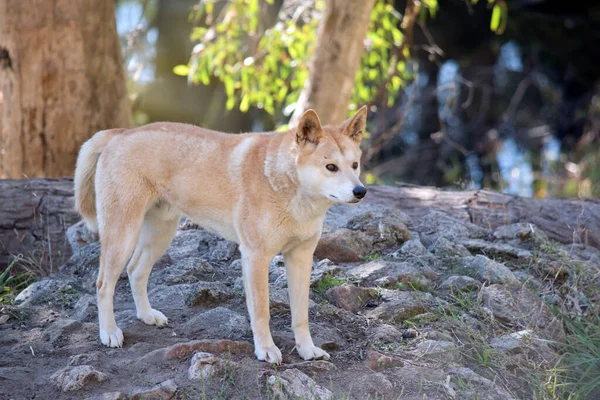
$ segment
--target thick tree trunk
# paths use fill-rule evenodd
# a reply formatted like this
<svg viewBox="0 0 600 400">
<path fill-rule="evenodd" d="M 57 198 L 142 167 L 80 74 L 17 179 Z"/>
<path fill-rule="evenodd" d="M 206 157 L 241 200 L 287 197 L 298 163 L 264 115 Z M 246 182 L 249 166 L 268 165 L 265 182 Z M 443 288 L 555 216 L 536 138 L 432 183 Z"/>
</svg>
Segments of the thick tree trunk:
<svg viewBox="0 0 600 400">
<path fill-rule="evenodd" d="M 442 211 L 457 218 L 491 229 L 502 225 L 520 222 L 531 222 L 547 233 L 550 238 L 562 243 L 581 243 L 600 248 L 600 200 L 565 200 L 553 199 L 545 200 L 516 197 L 486 190 L 470 191 L 449 191 L 428 187 L 408 187 L 370 186 L 368 195 L 363 203 L 356 207 L 339 206 L 332 212 L 349 215 L 383 207 L 399 209 L 416 220 L 432 210 Z M 13 180 L 0 181 L 0 268 L 7 265 L 12 255 L 22 254 L 38 263 L 47 271 L 55 270 L 72 254 L 65 236 L 66 229 L 80 219 L 73 209 L 73 181 L 69 178 L 61 179 Z"/>
<path fill-rule="evenodd" d="M 313 109 L 317 111 L 322 123 L 340 123 L 348 117 L 348 108 L 355 82 L 355 77 L 360 65 L 360 60 L 364 52 L 364 41 L 369 25 L 371 12 L 376 0 L 326 0 L 327 7 L 319 26 L 316 50 L 311 62 L 309 77 L 306 82 L 297 104 L 296 109 L 290 121 L 290 126 L 295 126 L 306 109 Z"/>
<path fill-rule="evenodd" d="M 114 0 L 0 0 L 0 178 L 53 177 L 72 175 L 79 146 L 98 130 L 116 127 L 129 127 L 131 123 L 130 107 L 127 95 L 121 52 L 115 24 Z"/>
</svg>

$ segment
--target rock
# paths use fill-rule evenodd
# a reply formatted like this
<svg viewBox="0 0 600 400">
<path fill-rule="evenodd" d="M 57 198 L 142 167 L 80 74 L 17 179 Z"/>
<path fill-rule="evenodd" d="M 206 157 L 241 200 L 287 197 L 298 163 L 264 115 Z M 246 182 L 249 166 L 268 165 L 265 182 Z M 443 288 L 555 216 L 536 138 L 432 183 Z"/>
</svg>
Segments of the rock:
<svg viewBox="0 0 600 400">
<path fill-rule="evenodd" d="M 538 336 L 531 330 L 521 330 L 523 331 L 516 332 L 491 339 L 489 343 L 490 347 L 491 347 L 506 353 L 523 353 L 532 347 L 532 342 L 536 342 L 545 346 L 546 344 L 542 342 Z"/>
<path fill-rule="evenodd" d="M 393 357 L 388 356 L 373 350 L 369 350 L 364 361 L 366 366 L 370 369 L 376 371 L 382 370 L 395 367 L 403 367 L 404 363 L 401 359 Z"/>
<path fill-rule="evenodd" d="M 367 313 L 366 317 L 395 322 L 402 322 L 417 315 L 425 312 L 435 305 L 435 298 L 429 293 L 410 291 L 404 291 L 382 290 L 381 295 L 382 304 Z"/>
<path fill-rule="evenodd" d="M 196 352 L 192 358 L 188 372 L 188 379 L 194 381 L 205 381 L 215 376 L 224 369 L 226 362 L 218 357 L 217 357 L 212 354 L 204 352 Z"/>
<path fill-rule="evenodd" d="M 327 258 L 334 262 L 357 262 L 363 259 L 372 249 L 367 236 L 363 232 L 350 230 L 345 228 L 340 228 L 322 235 L 314 253 L 315 257 L 322 259 Z"/>
<path fill-rule="evenodd" d="M 274 257 L 269 266 L 269 281 L 274 287 L 281 288 L 287 288 L 287 278 L 283 255 L 278 255 Z"/>
<path fill-rule="evenodd" d="M 87 384 L 92 381 L 103 382 L 109 378 L 103 373 L 96 370 L 92 367 L 88 365 L 81 365 L 79 366 L 72 366 L 66 367 L 54 373 L 50 378 L 50 379 L 58 388 L 64 392 L 80 390 Z"/>
<path fill-rule="evenodd" d="M 184 324 L 183 330 L 187 335 L 201 336 L 211 336 L 223 338 L 239 339 L 247 334 L 250 330 L 250 326 L 246 316 L 224 307 L 216 307 L 200 314 L 194 317 Z"/>
<path fill-rule="evenodd" d="M 121 392 L 110 392 L 106 393 L 90 397 L 86 397 L 86 400 L 128 400 L 128 396 Z"/>
<path fill-rule="evenodd" d="M 0 325 L 2 325 L 6 323 L 10 318 L 10 314 L 3 314 L 5 315 L 0 315 Z"/>
<path fill-rule="evenodd" d="M 330 301 L 333 304 L 338 307 L 351 312 L 356 312 L 363 307 L 366 302 L 371 299 L 375 299 L 377 296 L 377 290 L 370 288 L 359 287 L 349 284 L 341 284 L 343 285 L 333 287 L 328 290 L 325 295 Z"/>
<path fill-rule="evenodd" d="M 486 378 L 479 375 L 469 368 L 463 367 L 454 367 L 448 369 L 448 373 L 450 376 L 459 378 L 460 386 L 464 387 L 466 381 L 472 388 L 474 384 L 475 386 L 473 389 L 466 392 L 467 393 L 461 392 L 461 395 L 466 396 L 465 398 L 481 398 L 503 400 L 514 400 L 514 397 L 505 390 L 503 388 L 495 386 L 494 382 Z"/>
<path fill-rule="evenodd" d="M 402 333 L 402 339 L 406 339 L 405 340 L 416 338 L 419 334 L 419 333 L 416 329 L 408 328 L 409 329 L 405 329 Z"/>
<path fill-rule="evenodd" d="M 471 254 L 467 248 L 461 244 L 455 243 L 442 236 L 440 237 L 430 246 L 429 251 L 435 254 L 435 256 L 445 259 L 449 258 L 466 257 L 471 256 Z"/>
<path fill-rule="evenodd" d="M 35 282 L 23 290 L 15 299 L 14 304 L 20 307 L 26 307 L 43 304 L 46 306 L 58 305 L 62 306 L 73 305 L 79 299 L 80 293 L 75 289 L 77 282 L 71 279 L 65 280 L 56 278 L 56 279 L 51 278 Z"/>
<path fill-rule="evenodd" d="M 65 276 L 72 277 L 76 279 L 82 288 L 91 293 L 95 293 L 96 285 L 95 287 L 98 272 L 100 256 L 100 242 L 95 242 L 80 248 L 77 253 L 74 253 L 67 262 L 60 267 L 60 272 Z"/>
<path fill-rule="evenodd" d="M 95 352 L 96 353 L 82 354 L 74 355 L 70 357 L 69 358 L 67 364 L 69 366 L 73 366 L 88 365 L 92 363 L 97 361 L 99 358 L 99 353 Z"/>
<path fill-rule="evenodd" d="M 510 287 L 502 285 L 492 285 L 481 290 L 484 306 L 491 310 L 494 317 L 499 319 L 508 324 L 524 329 L 531 329 L 543 335 L 544 338 L 549 338 L 558 341 L 563 341 L 565 336 L 565 332 L 560 322 L 542 301 L 539 297 L 534 294 L 526 287 Z"/>
<path fill-rule="evenodd" d="M 453 342 L 441 340 L 423 340 L 417 344 L 416 349 L 412 352 L 417 357 L 429 359 L 442 360 L 446 363 L 451 363 L 456 362 L 461 358 L 457 347 Z"/>
<path fill-rule="evenodd" d="M 49 326 L 46 330 L 44 334 L 45 340 L 49 341 L 50 343 L 54 344 L 61 339 L 67 339 L 69 335 L 78 330 L 82 327 L 81 322 L 75 320 L 67 319 L 58 319 Z"/>
<path fill-rule="evenodd" d="M 324 259 L 314 265 L 312 269 L 311 274 L 310 283 L 311 287 L 319 283 L 327 276 L 333 275 L 337 273 L 340 269 L 340 267 L 336 265 L 329 259 Z"/>
<path fill-rule="evenodd" d="M 476 255 L 478 256 L 463 258 L 462 266 L 456 269 L 457 271 L 474 278 L 482 282 L 486 282 L 492 284 L 500 284 L 519 285 L 519 281 L 515 276 L 512 271 L 502 264 L 492 260 L 482 255 Z"/>
<path fill-rule="evenodd" d="M 363 232 L 368 236 L 372 250 L 376 252 L 405 242 L 410 239 L 410 234 L 406 225 L 411 222 L 410 217 L 400 211 L 392 210 L 373 212 L 367 212 L 356 216 L 350 219 L 346 226 L 349 229 Z"/>
<path fill-rule="evenodd" d="M 437 279 L 437 274 L 433 271 L 429 269 L 419 269 L 406 262 L 381 261 L 377 260 L 351 268 L 346 272 L 349 279 L 362 284 L 376 284 L 379 286 L 392 286 L 397 284 L 401 284 L 407 286 L 412 286 L 416 288 L 424 288 L 428 290 L 432 287 L 432 280 Z"/>
<path fill-rule="evenodd" d="M 67 229 L 66 236 L 71 247 L 73 255 L 80 255 L 80 250 L 89 244 L 99 241 L 98 234 L 90 231 L 87 227 L 84 221 L 79 221 L 79 222 L 71 226 Z"/>
<path fill-rule="evenodd" d="M 451 241 L 461 238 L 466 238 L 483 237 L 489 232 L 485 229 L 471 223 L 450 216 L 443 212 L 433 210 L 418 220 L 413 228 L 420 233 L 423 244 L 427 247 L 434 243 L 438 238 L 443 237 Z"/>
<path fill-rule="evenodd" d="M 382 324 L 371 328 L 369 335 L 369 342 L 374 343 L 378 342 L 386 344 L 389 343 L 395 343 L 400 341 L 402 337 L 401 332 L 391 325 L 386 324 Z"/>
<path fill-rule="evenodd" d="M 215 269 L 206 259 L 194 257 L 179 261 L 167 266 L 158 273 L 154 279 L 159 282 L 169 285 L 173 285 L 189 283 L 195 283 L 200 281 L 207 276 L 212 275 L 215 271 Z"/>
<path fill-rule="evenodd" d="M 164 285 L 150 285 L 149 292 L 149 297 L 153 306 L 159 309 L 164 308 L 180 307 L 202 305 L 213 305 L 220 304 L 235 296 L 235 292 L 224 284 L 220 282 L 196 282 L 198 283 L 174 285 L 170 286 Z"/>
<path fill-rule="evenodd" d="M 174 397 L 177 391 L 177 386 L 173 380 L 168 380 L 159 384 L 159 385 L 147 390 L 142 389 L 134 391 L 133 395 L 131 396 L 131 400 L 168 400 Z"/>
<path fill-rule="evenodd" d="M 198 351 L 214 354 L 226 353 L 231 354 L 235 354 L 252 355 L 254 351 L 254 347 L 251 343 L 239 341 L 234 341 L 225 339 L 219 340 L 198 340 L 182 343 L 175 344 L 165 348 L 155 350 L 148 353 L 139 359 L 140 364 L 147 363 L 158 363 L 163 361 L 176 360 L 180 360 L 188 358 L 194 353 Z"/>
<path fill-rule="evenodd" d="M 214 305 L 223 303 L 234 296 L 231 290 L 224 285 L 212 283 L 201 282 L 193 286 L 192 286 L 186 297 L 186 305 L 190 306 L 207 305 Z"/>
<path fill-rule="evenodd" d="M 211 259 L 218 261 L 230 261 L 241 256 L 238 247 L 236 243 L 225 240 L 218 241 L 211 254 Z"/>
<path fill-rule="evenodd" d="M 493 236 L 498 239 L 509 240 L 518 239 L 522 241 L 526 241 L 531 240 L 536 243 L 544 243 L 548 242 L 548 238 L 546 234 L 535 225 L 530 223 L 526 223 L 522 222 L 513 224 L 500 226 L 493 231 Z"/>
<path fill-rule="evenodd" d="M 440 286 L 441 289 L 448 290 L 454 292 L 466 292 L 478 290 L 481 288 L 481 283 L 478 281 L 468 276 L 449 276 Z"/>
<path fill-rule="evenodd" d="M 520 261 L 526 262 L 533 259 L 533 255 L 531 251 L 512 246 L 508 244 L 487 242 L 479 239 L 469 239 L 461 241 L 461 244 L 468 249 L 480 253 L 492 256 L 507 257 L 520 259 Z"/>
<path fill-rule="evenodd" d="M 419 239 L 413 237 L 412 239 L 405 242 L 398 251 L 394 252 L 390 255 L 392 258 L 404 261 L 408 261 L 416 265 L 423 267 L 430 267 L 434 265 L 436 257 L 424 247 Z"/>
<path fill-rule="evenodd" d="M 298 398 L 308 400 L 319 400 L 332 399 L 333 395 L 331 391 L 316 384 L 314 380 L 296 368 L 292 368 L 284 371 L 277 375 L 272 375 L 266 380 L 276 398 L 282 399 L 289 398 Z"/>
<path fill-rule="evenodd" d="M 89 322 L 97 318 L 97 309 L 96 300 L 95 296 L 85 294 L 80 297 L 74 307 L 74 316 L 78 321 L 83 322 Z"/>
</svg>

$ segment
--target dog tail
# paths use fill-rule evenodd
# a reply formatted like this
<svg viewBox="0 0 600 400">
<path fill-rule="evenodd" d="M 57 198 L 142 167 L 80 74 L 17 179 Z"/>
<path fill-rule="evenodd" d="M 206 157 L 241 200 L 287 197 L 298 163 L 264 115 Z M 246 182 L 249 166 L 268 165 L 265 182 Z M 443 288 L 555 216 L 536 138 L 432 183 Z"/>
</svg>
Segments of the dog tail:
<svg viewBox="0 0 600 400">
<path fill-rule="evenodd" d="M 77 159 L 74 179 L 75 195 L 75 207 L 77 212 L 81 215 L 89 230 L 93 232 L 97 232 L 97 218 L 95 188 L 95 181 L 96 169 L 99 157 L 113 136 L 107 131 L 100 131 L 82 145 Z"/>
</svg>

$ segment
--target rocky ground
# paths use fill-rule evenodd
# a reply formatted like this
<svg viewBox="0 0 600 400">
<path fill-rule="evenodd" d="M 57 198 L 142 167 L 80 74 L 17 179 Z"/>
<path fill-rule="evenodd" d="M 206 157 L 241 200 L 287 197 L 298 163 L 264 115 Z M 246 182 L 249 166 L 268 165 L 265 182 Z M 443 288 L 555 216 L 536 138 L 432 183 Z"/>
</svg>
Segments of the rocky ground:
<svg viewBox="0 0 600 400">
<path fill-rule="evenodd" d="M 169 317 L 170 324 L 162 329 L 138 322 L 126 275 L 118 283 L 115 303 L 117 320 L 126 337 L 123 349 L 107 349 L 99 344 L 94 286 L 100 247 L 79 224 L 70 230 L 69 237 L 75 255 L 53 276 L 34 283 L 0 312 L 0 399 L 201 399 L 258 398 L 348 399 L 508 399 L 535 398 L 557 358 L 556 350 L 567 335 L 556 313 L 580 313 L 598 297 L 598 249 L 581 245 L 562 245 L 549 241 L 543 232 L 530 223 L 502 226 L 492 231 L 434 211 L 416 221 L 396 209 L 337 206 L 328 214 L 324 234 L 316 254 L 311 281 L 310 322 L 314 341 L 332 355 L 331 361 L 304 362 L 294 352 L 284 266 L 279 256 L 270 265 L 271 323 L 274 339 L 284 354 L 283 364 L 276 367 L 254 359 L 252 337 L 244 300 L 238 247 L 188 222 L 182 223 L 167 254 L 155 264 L 149 286 L 151 304 Z"/>
</svg>

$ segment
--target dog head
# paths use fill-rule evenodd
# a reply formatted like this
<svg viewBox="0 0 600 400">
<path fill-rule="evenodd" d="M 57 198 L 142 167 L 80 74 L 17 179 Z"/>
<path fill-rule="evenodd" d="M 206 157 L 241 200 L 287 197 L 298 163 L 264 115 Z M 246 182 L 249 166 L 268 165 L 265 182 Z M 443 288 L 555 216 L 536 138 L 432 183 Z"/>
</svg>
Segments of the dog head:
<svg viewBox="0 0 600 400">
<path fill-rule="evenodd" d="M 365 129 L 367 113 L 367 107 L 364 106 L 351 118 L 336 126 L 332 125 L 321 126 L 319 118 L 314 110 L 307 110 L 303 115 L 296 131 L 296 143 L 299 149 L 296 164 L 300 186 L 314 195 L 326 198 L 334 202 L 347 203 L 351 204 L 360 202 L 365 195 L 367 191 L 363 184 L 359 181 L 361 151 L 359 146 Z"/>
</svg>

